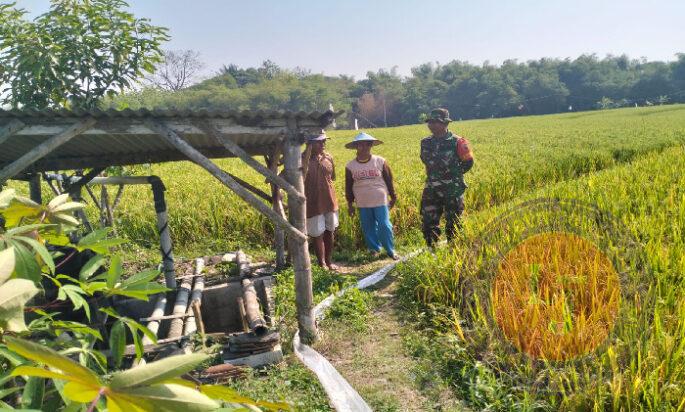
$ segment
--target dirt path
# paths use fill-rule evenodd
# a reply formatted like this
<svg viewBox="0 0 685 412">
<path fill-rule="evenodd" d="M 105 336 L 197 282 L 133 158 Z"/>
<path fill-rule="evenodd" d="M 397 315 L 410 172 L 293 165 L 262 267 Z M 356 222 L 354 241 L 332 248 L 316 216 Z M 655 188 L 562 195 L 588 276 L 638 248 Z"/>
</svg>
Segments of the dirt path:
<svg viewBox="0 0 685 412">
<path fill-rule="evenodd" d="M 372 291 L 374 298 L 366 330 L 360 330 L 342 320 L 326 321 L 322 328 L 322 337 L 314 348 L 324 355 L 371 406 L 374 411 L 465 411 L 448 388 L 432 382 L 418 382 L 417 375 L 418 361 L 406 354 L 402 338 L 403 325 L 398 317 L 396 300 L 392 278 L 388 277 Z M 376 262 L 371 266 L 365 265 L 359 269 L 367 275 L 388 262 Z"/>
</svg>

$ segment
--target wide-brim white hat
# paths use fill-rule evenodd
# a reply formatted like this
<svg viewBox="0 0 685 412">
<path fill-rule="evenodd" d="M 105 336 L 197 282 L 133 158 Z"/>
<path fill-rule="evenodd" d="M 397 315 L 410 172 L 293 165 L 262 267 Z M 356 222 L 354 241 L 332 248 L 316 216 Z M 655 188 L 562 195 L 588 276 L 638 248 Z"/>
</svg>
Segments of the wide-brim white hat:
<svg viewBox="0 0 685 412">
<path fill-rule="evenodd" d="M 349 149 L 353 149 L 356 147 L 356 143 L 358 142 L 365 141 L 369 141 L 373 142 L 373 146 L 377 146 L 378 145 L 383 144 L 383 142 L 366 133 L 361 132 L 356 136 L 355 137 L 353 141 L 346 144 L 345 143 L 345 147 Z"/>
</svg>

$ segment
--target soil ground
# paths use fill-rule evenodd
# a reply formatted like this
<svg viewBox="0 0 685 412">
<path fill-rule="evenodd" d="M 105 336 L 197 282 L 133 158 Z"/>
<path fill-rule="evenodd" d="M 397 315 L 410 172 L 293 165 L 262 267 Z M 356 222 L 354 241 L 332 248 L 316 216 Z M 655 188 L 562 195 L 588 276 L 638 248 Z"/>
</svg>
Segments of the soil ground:
<svg viewBox="0 0 685 412">
<path fill-rule="evenodd" d="M 362 330 L 346 323 L 344 319 L 323 322 L 321 330 L 321 338 L 315 345 L 315 349 L 328 359 L 341 374 L 360 394 L 375 411 L 463 411 L 467 409 L 456 400 L 448 387 L 438 382 L 424 382 L 416 375 L 420 367 L 417 360 L 407 355 L 403 341 L 403 335 L 407 328 L 399 316 L 393 279 L 390 275 L 370 291 L 373 295 L 373 301 L 366 328 Z M 342 271 L 362 277 L 392 261 L 388 259 L 356 267 L 340 267 Z"/>
</svg>

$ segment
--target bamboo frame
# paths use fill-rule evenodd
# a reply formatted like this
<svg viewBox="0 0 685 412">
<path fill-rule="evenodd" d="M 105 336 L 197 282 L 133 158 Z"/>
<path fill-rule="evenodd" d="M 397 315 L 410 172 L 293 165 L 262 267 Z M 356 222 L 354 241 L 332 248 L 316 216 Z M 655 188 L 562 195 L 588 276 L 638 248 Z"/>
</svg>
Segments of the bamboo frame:
<svg viewBox="0 0 685 412">
<path fill-rule="evenodd" d="M 169 127 L 160 122 L 153 122 L 151 121 L 146 123 L 149 128 L 162 136 L 172 145 L 194 162 L 205 169 L 212 175 L 233 191 L 245 201 L 271 220 L 275 224 L 279 225 L 289 232 L 292 238 L 300 242 L 306 242 L 307 238 L 303 231 L 297 229 L 281 216 L 255 197 L 254 195 L 240 185 L 225 172 L 191 146 Z M 292 203 L 301 204 L 296 201 Z"/>
<path fill-rule="evenodd" d="M 311 265 L 307 239 L 301 243 L 289 236 L 288 244 L 295 274 L 295 288 L 298 323 L 301 338 L 306 344 L 317 340 L 317 331 L 313 311 L 313 299 Z M 296 119 L 290 118 L 288 122 L 288 135 L 283 148 L 284 158 L 284 168 L 285 178 L 302 193 L 304 193 L 304 177 L 302 171 L 302 158 L 300 150 L 301 142 Z M 288 197 L 289 215 L 289 220 L 296 229 L 306 232 L 306 204 L 293 201 Z"/>
<path fill-rule="evenodd" d="M 198 128 L 220 143 L 229 151 L 259 173 L 266 177 L 267 181 L 280 187 L 290 196 L 295 198 L 302 203 L 306 202 L 305 196 L 284 179 L 276 174 L 254 159 L 244 150 L 238 145 L 224 136 L 209 122 L 197 123 Z"/>
<path fill-rule="evenodd" d="M 6 141 L 13 135 L 17 133 L 26 127 L 24 123 L 18 120 L 14 119 L 5 126 L 0 129 L 0 144 L 2 144 Z"/>
<path fill-rule="evenodd" d="M 52 137 L 35 147 L 0 171 L 0 184 L 4 183 L 10 178 L 18 174 L 35 162 L 81 133 L 91 128 L 97 123 L 95 119 L 89 118 L 73 125 L 62 132 Z"/>
</svg>

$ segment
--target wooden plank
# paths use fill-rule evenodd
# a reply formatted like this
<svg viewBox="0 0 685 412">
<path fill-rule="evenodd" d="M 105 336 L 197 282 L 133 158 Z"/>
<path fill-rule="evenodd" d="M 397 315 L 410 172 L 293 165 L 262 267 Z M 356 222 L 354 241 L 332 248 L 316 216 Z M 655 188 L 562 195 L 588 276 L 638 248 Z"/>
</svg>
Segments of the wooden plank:
<svg viewBox="0 0 685 412">
<path fill-rule="evenodd" d="M 211 174 L 234 192 L 245 201 L 271 220 L 274 223 L 284 228 L 291 236 L 291 238 L 298 242 L 306 242 L 307 238 L 303 231 L 297 229 L 281 216 L 259 200 L 246 189 L 241 186 L 225 172 L 196 150 L 170 129 L 161 123 L 150 123 L 149 127 L 155 130 L 175 147 L 195 163 L 203 167 Z M 293 204 L 298 204 L 303 205 L 298 202 L 294 201 Z"/>
<path fill-rule="evenodd" d="M 312 311 L 314 305 L 313 300 L 311 266 L 310 258 L 307 241 L 300 243 L 288 236 L 288 243 L 295 276 L 295 286 L 298 326 L 302 340 L 306 343 L 313 342 L 317 337 L 317 331 Z M 300 152 L 301 145 L 299 141 L 298 127 L 294 118 L 289 120 L 289 134 L 284 146 L 284 158 L 285 178 L 301 192 L 304 192 L 304 183 L 302 171 L 302 158 Z M 299 230 L 306 232 L 306 205 L 298 202 L 290 202 L 290 197 L 288 201 L 289 211 L 289 219 L 292 225 Z"/>
<path fill-rule="evenodd" d="M 15 161 L 8 165 L 0 171 L 0 185 L 8 179 L 16 175 L 38 160 L 45 156 L 52 151 L 86 130 L 87 130 L 97 123 L 95 119 L 89 118 L 77 123 L 73 125 L 63 132 L 52 137 L 35 147 Z"/>
<path fill-rule="evenodd" d="M 295 198 L 302 203 L 306 200 L 304 195 L 283 178 L 274 173 L 252 157 L 238 145 L 228 138 L 217 131 L 214 125 L 208 122 L 198 123 L 198 127 L 221 144 L 228 150 L 267 179 L 267 181 L 280 187 L 290 196 Z"/>
<path fill-rule="evenodd" d="M 0 145 L 7 141 L 11 136 L 17 133 L 26 127 L 24 123 L 18 120 L 14 119 L 7 124 L 7 125 L 0 128 Z"/>
</svg>

